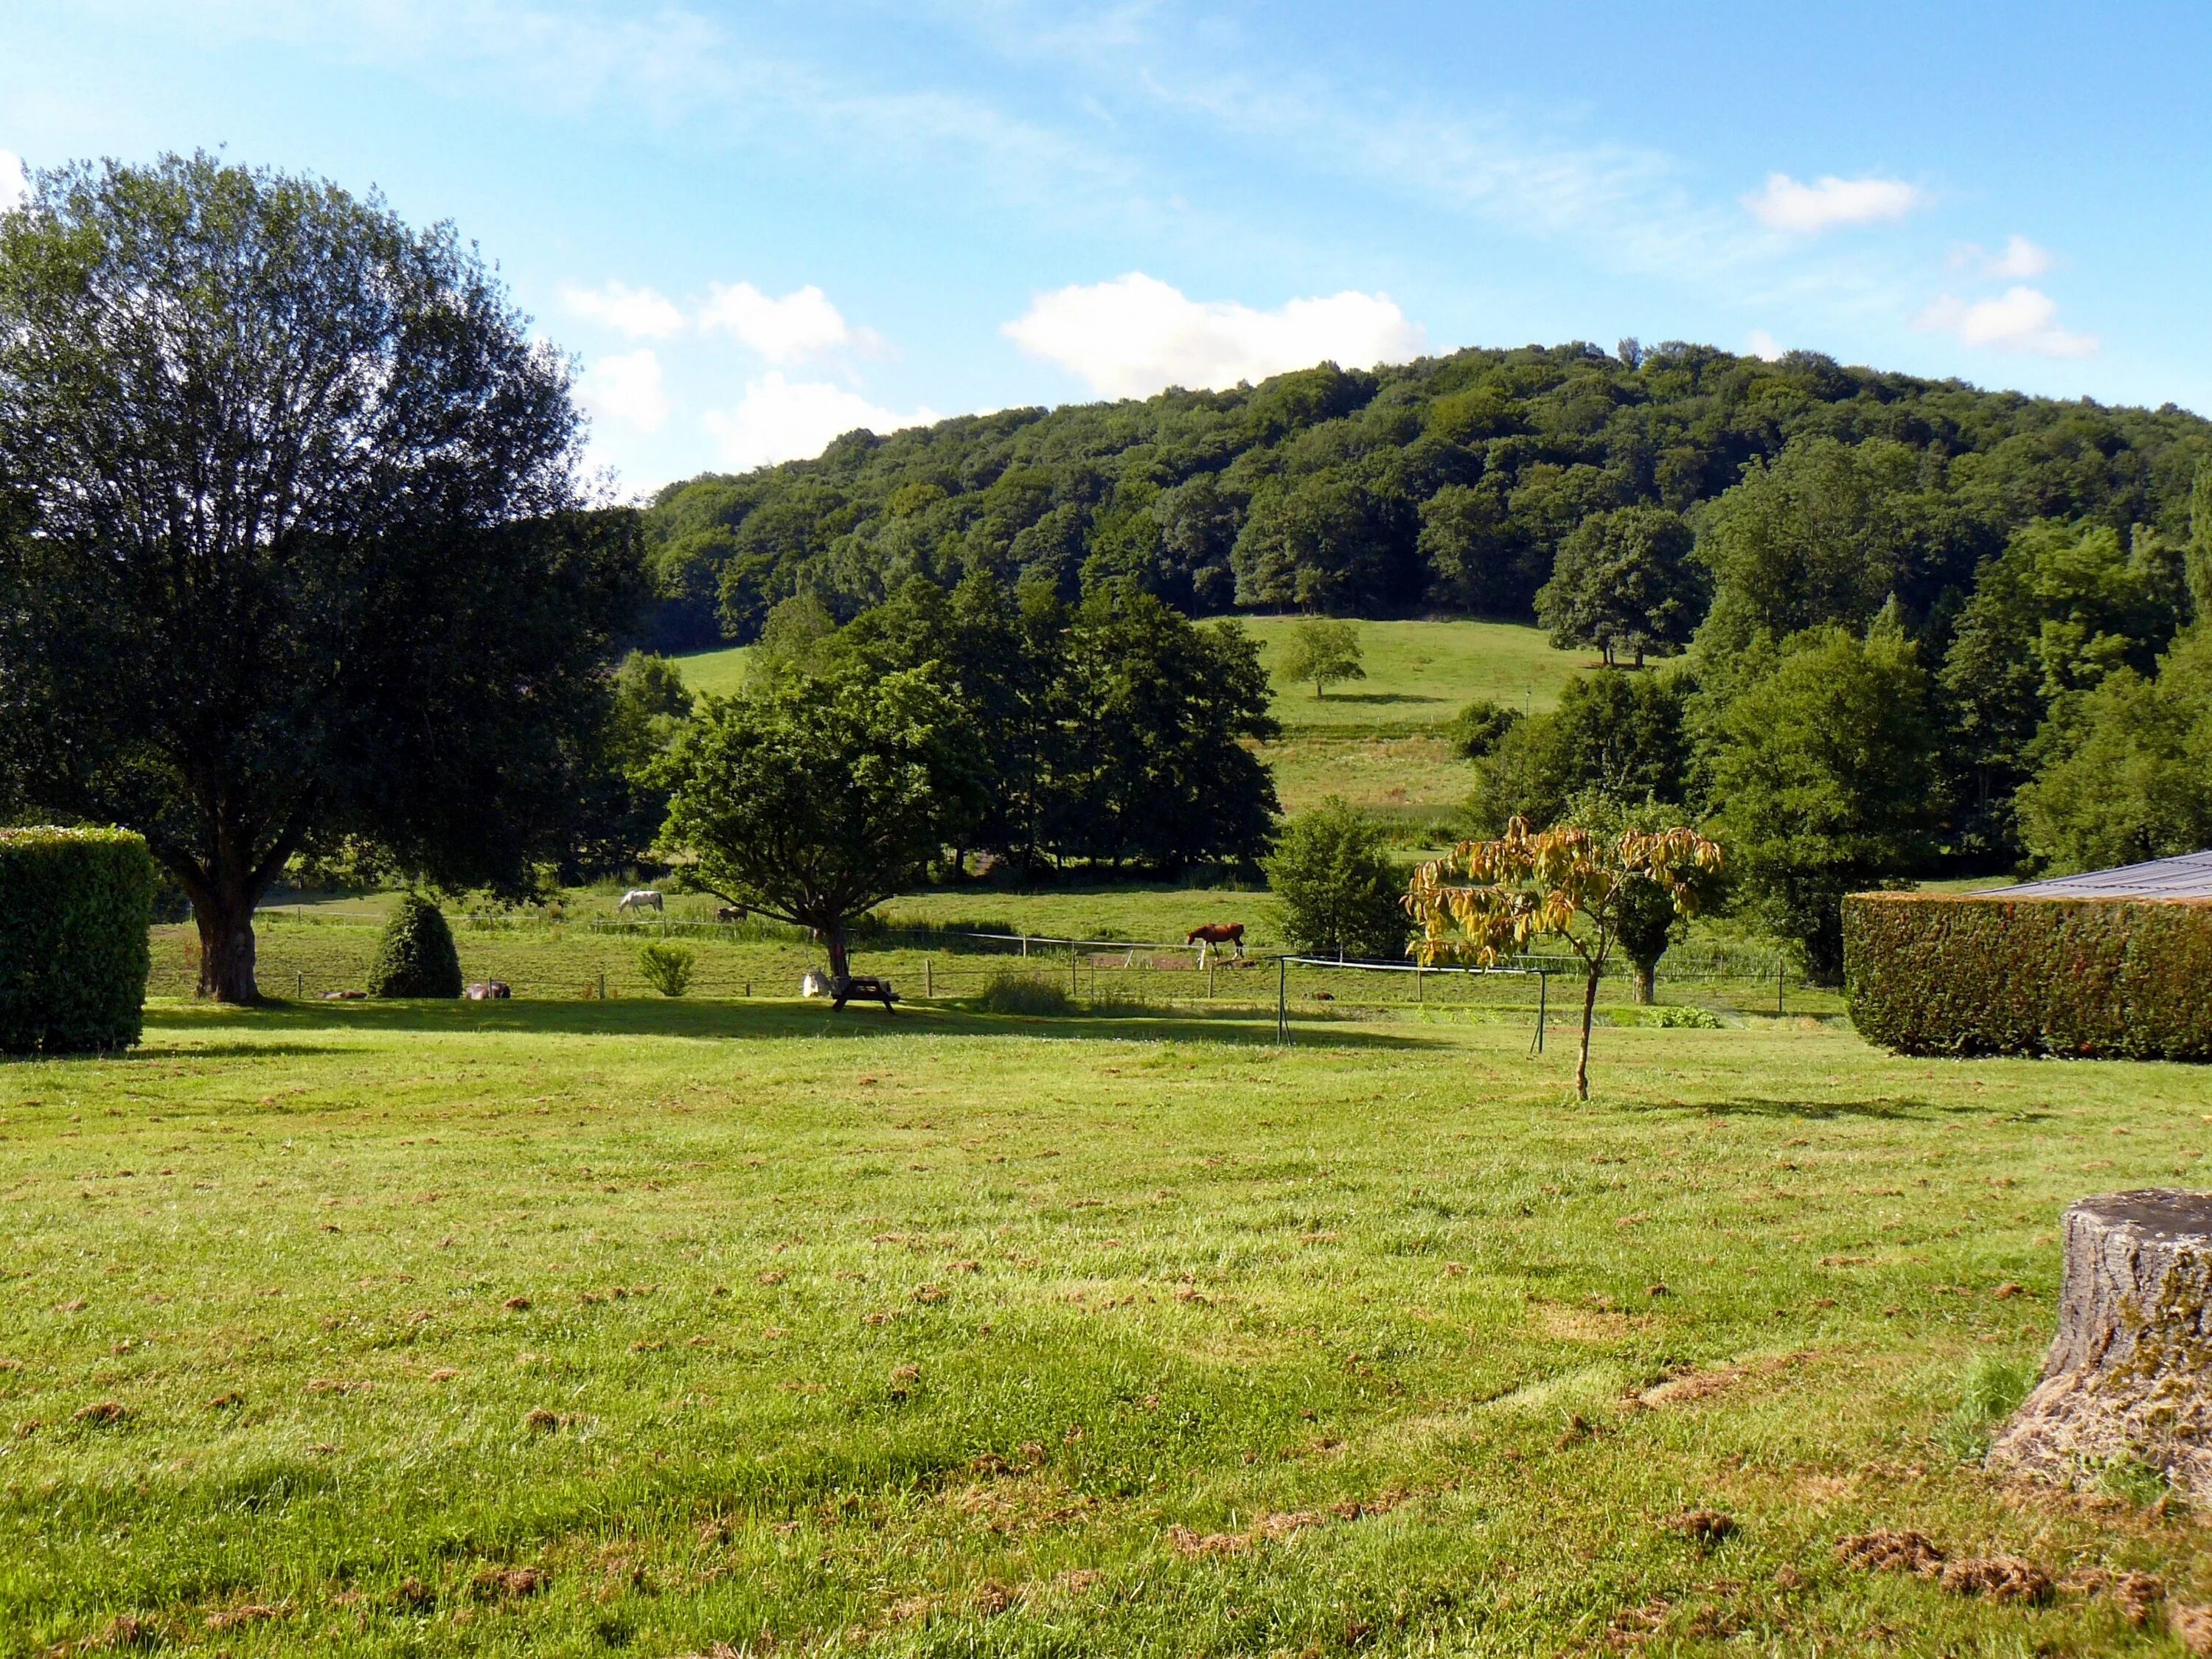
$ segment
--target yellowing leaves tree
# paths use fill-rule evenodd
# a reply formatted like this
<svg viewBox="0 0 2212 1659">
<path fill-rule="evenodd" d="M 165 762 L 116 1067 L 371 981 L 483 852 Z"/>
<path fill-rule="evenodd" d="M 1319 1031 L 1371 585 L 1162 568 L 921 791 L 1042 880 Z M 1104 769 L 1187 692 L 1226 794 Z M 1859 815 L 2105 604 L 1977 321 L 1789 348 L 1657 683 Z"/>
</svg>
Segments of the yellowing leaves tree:
<svg viewBox="0 0 2212 1659">
<path fill-rule="evenodd" d="M 1423 933 L 1417 950 L 1424 964 L 1460 960 L 1492 967 L 1505 955 L 1522 953 L 1540 937 L 1561 938 L 1584 963 L 1586 976 L 1576 1084 L 1578 1098 L 1589 1099 L 1588 1066 L 1598 981 L 1626 921 L 1656 886 L 1686 917 L 1696 909 L 1698 878 L 1720 868 L 1723 855 L 1719 845 L 1685 826 L 1652 832 L 1630 829 L 1609 838 L 1576 826 L 1534 832 L 1517 817 L 1498 840 L 1462 842 L 1450 854 L 1419 866 L 1404 903 Z"/>
</svg>

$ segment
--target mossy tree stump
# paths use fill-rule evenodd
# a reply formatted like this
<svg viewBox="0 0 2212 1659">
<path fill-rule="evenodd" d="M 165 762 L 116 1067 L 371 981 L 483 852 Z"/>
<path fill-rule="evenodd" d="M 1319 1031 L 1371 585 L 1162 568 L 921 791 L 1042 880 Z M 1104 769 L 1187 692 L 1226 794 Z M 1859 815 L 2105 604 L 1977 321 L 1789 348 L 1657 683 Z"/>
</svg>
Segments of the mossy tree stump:
<svg viewBox="0 0 2212 1659">
<path fill-rule="evenodd" d="M 1991 1448 L 1990 1466 L 2070 1484 L 2127 1458 L 2161 1470 L 2175 1486 L 2199 1497 L 2212 1496 L 2212 1194 L 2151 1188 L 2085 1199 L 2069 1208 L 2063 1221 L 2063 1271 L 2057 1326 L 2039 1383 Z"/>
</svg>

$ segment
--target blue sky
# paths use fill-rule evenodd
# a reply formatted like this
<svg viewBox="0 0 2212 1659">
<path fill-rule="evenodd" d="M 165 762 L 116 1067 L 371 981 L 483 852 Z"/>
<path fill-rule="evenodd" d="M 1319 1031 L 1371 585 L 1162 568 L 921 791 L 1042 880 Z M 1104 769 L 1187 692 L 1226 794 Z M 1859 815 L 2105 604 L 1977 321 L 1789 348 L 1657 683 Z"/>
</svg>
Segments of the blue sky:
<svg viewBox="0 0 2212 1659">
<path fill-rule="evenodd" d="M 523 0 L 0 0 L 0 196 L 26 165 L 200 147 L 383 192 L 411 221 L 453 220 L 496 263 L 540 330 L 577 356 L 596 456 L 628 495 L 688 474 L 808 453 L 851 425 L 1237 380 L 1331 356 L 1351 365 L 1474 344 L 1689 337 L 1737 349 L 1819 349 L 1843 360 L 2054 394 L 2212 410 L 2212 322 L 2204 302 L 2212 142 L 2212 7 L 2177 5 L 1126 4 L 598 3 Z"/>
</svg>

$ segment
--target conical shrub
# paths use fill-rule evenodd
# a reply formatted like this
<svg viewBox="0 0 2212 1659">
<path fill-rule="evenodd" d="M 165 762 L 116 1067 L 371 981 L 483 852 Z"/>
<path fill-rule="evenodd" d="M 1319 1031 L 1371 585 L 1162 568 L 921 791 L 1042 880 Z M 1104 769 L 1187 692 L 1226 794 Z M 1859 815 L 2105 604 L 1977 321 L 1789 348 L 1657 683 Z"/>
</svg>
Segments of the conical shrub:
<svg viewBox="0 0 2212 1659">
<path fill-rule="evenodd" d="M 463 989 L 463 979 L 453 939 L 440 908 L 415 893 L 402 895 L 382 933 L 368 986 L 370 995 L 381 998 L 459 998 Z"/>
</svg>

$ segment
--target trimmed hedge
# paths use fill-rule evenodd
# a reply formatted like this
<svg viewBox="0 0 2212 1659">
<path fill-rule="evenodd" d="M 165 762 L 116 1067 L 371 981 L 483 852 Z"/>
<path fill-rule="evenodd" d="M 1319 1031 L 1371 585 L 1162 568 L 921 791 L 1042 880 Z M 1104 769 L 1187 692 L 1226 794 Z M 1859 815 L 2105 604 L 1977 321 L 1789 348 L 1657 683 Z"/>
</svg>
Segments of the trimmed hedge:
<svg viewBox="0 0 2212 1659">
<path fill-rule="evenodd" d="M 455 945 L 448 926 L 439 908 L 415 893 L 402 894 L 382 933 L 367 988 L 374 997 L 457 999 L 462 995 L 464 983 Z"/>
<path fill-rule="evenodd" d="M 1845 990 L 1850 1018 L 1869 1040 L 1907 1054 L 2023 1054 L 2212 1060 L 2212 901 L 2038 899 L 1881 893 L 1852 896 L 1844 902 Z"/>
<path fill-rule="evenodd" d="M 0 1052 L 17 1054 L 97 1052 L 133 1047 L 143 1036 L 143 1006 L 150 961 L 149 927 L 155 880 L 143 838 L 132 832 L 108 829 L 21 828 L 0 830 Z"/>
</svg>

